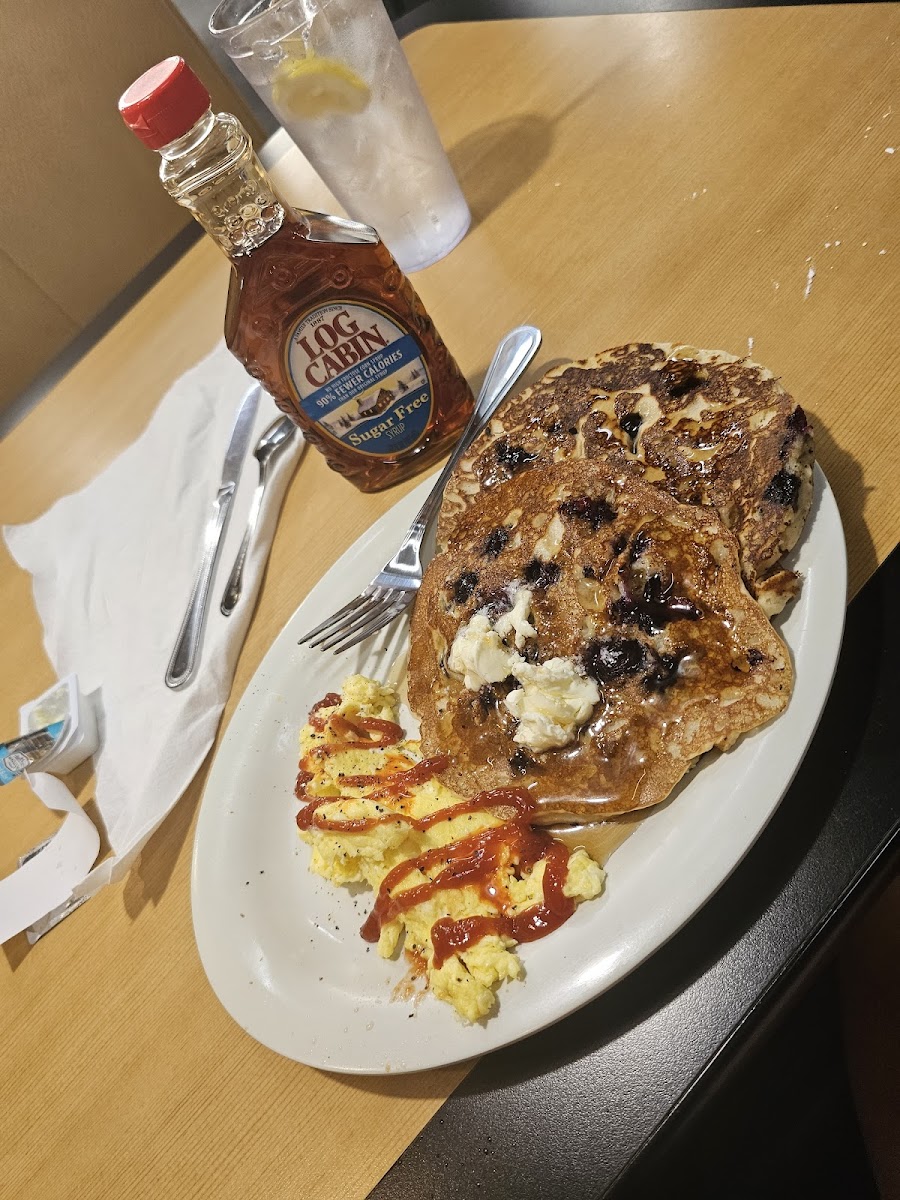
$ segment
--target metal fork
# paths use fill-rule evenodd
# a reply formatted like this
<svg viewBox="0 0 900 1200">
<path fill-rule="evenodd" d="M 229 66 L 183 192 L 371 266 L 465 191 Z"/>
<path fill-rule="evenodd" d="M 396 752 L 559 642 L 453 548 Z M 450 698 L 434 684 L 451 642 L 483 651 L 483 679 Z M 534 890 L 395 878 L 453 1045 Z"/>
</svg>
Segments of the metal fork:
<svg viewBox="0 0 900 1200">
<path fill-rule="evenodd" d="M 489 367 L 471 417 L 449 459 L 395 554 L 361 593 L 300 639 L 299 643 L 339 653 L 356 645 L 390 623 L 412 603 L 421 585 L 423 574 L 421 548 L 424 535 L 439 508 L 448 478 L 467 449 L 532 359 L 541 342 L 541 332 L 533 326 L 521 326 L 509 332 L 500 342 Z"/>
</svg>

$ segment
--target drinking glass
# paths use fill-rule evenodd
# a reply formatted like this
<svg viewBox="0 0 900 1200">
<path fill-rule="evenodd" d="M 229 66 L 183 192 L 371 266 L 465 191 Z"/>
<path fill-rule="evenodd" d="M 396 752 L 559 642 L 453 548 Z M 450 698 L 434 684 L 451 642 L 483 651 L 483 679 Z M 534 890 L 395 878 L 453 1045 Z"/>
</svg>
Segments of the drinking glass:
<svg viewBox="0 0 900 1200">
<path fill-rule="evenodd" d="M 352 218 L 375 227 L 404 272 L 418 270 L 442 258 L 462 239 L 470 223 L 469 209 L 381 0 L 222 0 L 210 19 L 209 29 L 305 155 Z"/>
</svg>

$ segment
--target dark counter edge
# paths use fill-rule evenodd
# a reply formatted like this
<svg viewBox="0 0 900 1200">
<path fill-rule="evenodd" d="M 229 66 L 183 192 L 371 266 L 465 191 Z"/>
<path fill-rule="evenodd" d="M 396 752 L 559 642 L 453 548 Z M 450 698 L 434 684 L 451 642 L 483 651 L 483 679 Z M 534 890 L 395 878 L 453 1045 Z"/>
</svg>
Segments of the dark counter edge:
<svg viewBox="0 0 900 1200">
<path fill-rule="evenodd" d="M 415 31 L 435 24 L 474 21 L 618 14 L 635 14 L 749 7 L 793 7 L 813 3 L 865 3 L 869 0 L 427 0 L 394 19 L 395 30 L 401 38 Z"/>
<path fill-rule="evenodd" d="M 845 890 L 837 904 L 823 918 L 814 934 L 807 939 L 764 990 L 720 1048 L 706 1064 L 669 1113 L 625 1165 L 613 1181 L 607 1195 L 614 1200 L 620 1185 L 628 1186 L 631 1182 L 630 1174 L 648 1151 L 664 1153 L 667 1142 L 679 1133 L 685 1122 L 699 1120 L 727 1081 L 768 1037 L 797 1001 L 798 997 L 832 959 L 842 938 L 875 902 L 900 869 L 900 829 L 899 825 L 887 836 L 866 867 Z"/>
<path fill-rule="evenodd" d="M 891 643 L 889 618 L 900 592 L 900 549 L 896 549 L 851 604 L 835 684 L 812 745 L 782 805 L 744 861 L 697 915 L 646 963 L 597 1001 L 545 1032 L 483 1058 L 370 1194 L 371 1200 L 507 1200 L 509 1179 L 515 1179 L 517 1200 L 565 1194 L 568 1198 L 644 1195 L 633 1188 L 647 1160 L 655 1160 L 684 1125 L 698 1116 L 736 1069 L 754 1051 L 832 955 L 843 934 L 888 883 L 900 864 L 900 802 L 895 794 L 899 706 L 895 684 L 900 668 L 900 647 Z M 765 882 L 760 867 L 775 858 L 775 870 Z M 828 789 L 827 812 L 817 812 L 817 800 Z M 564 1156 L 546 1144 L 569 1140 Z"/>
</svg>

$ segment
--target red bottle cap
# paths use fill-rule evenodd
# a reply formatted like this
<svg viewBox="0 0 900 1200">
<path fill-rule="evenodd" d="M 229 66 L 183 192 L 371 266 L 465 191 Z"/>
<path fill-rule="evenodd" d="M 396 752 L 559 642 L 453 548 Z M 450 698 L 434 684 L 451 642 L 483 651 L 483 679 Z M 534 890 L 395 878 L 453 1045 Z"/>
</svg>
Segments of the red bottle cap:
<svg viewBox="0 0 900 1200">
<path fill-rule="evenodd" d="M 117 105 L 125 123 L 145 145 L 153 149 L 159 149 L 188 132 L 210 106 L 210 97 L 205 87 L 181 57 L 169 57 L 146 71 L 124 92 Z"/>
</svg>

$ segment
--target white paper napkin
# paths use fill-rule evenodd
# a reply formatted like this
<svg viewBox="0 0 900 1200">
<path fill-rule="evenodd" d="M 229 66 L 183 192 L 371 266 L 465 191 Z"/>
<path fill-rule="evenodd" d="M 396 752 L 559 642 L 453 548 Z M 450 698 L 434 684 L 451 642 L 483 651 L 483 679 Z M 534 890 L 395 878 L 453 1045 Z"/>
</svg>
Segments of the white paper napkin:
<svg viewBox="0 0 900 1200">
<path fill-rule="evenodd" d="M 83 694 L 93 693 L 100 720 L 101 747 L 96 757 L 96 798 L 113 854 L 72 888 L 73 896 L 91 895 L 102 885 L 123 876 L 146 841 L 186 790 L 212 745 L 254 605 L 286 487 L 303 450 L 300 431 L 273 465 L 255 539 L 246 563 L 242 597 L 230 618 L 222 617 L 218 606 L 244 530 L 259 471 L 251 450 L 261 432 L 279 415 L 271 398 L 263 394 L 248 455 L 236 493 L 212 591 L 198 669 L 192 681 L 178 692 L 165 687 L 164 677 L 200 558 L 204 527 L 218 489 L 225 453 L 238 407 L 252 381 L 223 345 L 179 380 L 164 397 L 142 436 L 81 492 L 63 498 L 34 523 L 3 529 L 14 559 L 33 575 L 35 603 L 43 625 L 46 651 L 59 677 L 77 673 Z"/>
</svg>

